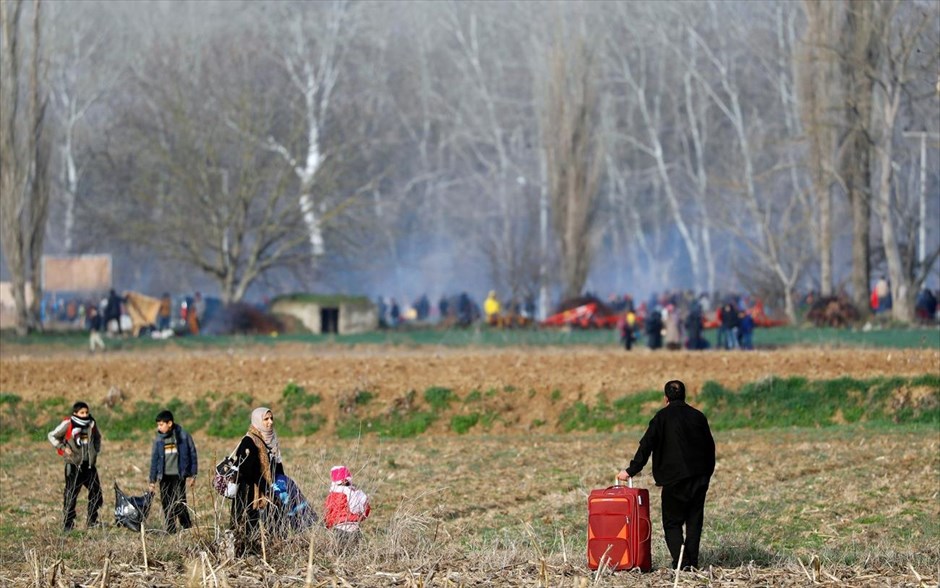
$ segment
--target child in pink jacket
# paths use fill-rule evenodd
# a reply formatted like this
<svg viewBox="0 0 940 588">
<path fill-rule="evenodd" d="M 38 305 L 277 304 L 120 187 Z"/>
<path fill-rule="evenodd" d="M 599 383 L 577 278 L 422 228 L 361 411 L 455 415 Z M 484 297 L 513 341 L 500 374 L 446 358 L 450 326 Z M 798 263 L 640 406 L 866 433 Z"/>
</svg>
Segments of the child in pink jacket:
<svg viewBox="0 0 940 588">
<path fill-rule="evenodd" d="M 327 528 L 333 529 L 337 551 L 341 553 L 357 546 L 361 536 L 360 523 L 369 516 L 371 510 L 367 495 L 361 490 L 352 484 L 351 473 L 346 466 L 341 465 L 331 468 L 331 486 L 324 505 L 324 519 Z"/>
</svg>

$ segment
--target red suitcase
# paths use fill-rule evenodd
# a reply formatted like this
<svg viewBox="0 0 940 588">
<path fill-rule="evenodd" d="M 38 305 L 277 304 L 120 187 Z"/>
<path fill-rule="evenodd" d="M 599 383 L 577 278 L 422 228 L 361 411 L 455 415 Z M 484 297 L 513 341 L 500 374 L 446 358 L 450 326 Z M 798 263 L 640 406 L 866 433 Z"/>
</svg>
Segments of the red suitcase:
<svg viewBox="0 0 940 588">
<path fill-rule="evenodd" d="M 587 547 L 588 567 L 595 570 L 602 565 L 615 570 L 638 568 L 642 571 L 651 571 L 651 535 L 652 531 L 649 506 L 649 493 L 648 489 L 632 488 L 632 479 L 630 486 L 617 485 L 603 489 L 592 490 L 588 499 L 588 522 Z"/>
</svg>

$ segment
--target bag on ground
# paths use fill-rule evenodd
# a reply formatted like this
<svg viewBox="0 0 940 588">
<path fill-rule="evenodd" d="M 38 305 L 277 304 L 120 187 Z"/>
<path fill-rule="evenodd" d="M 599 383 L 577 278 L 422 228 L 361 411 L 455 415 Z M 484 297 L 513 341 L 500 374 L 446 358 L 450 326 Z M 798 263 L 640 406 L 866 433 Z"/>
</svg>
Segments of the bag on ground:
<svg viewBox="0 0 940 588">
<path fill-rule="evenodd" d="M 139 496 L 129 496 L 123 492 L 116 481 L 114 485 L 115 497 L 115 521 L 117 525 L 125 527 L 138 533 L 146 520 L 152 503 L 153 493 L 148 492 Z"/>
<path fill-rule="evenodd" d="M 310 507 L 309 503 L 299 487 L 293 479 L 282 474 L 277 476 L 272 489 L 276 499 L 282 504 L 288 525 L 292 531 L 302 531 L 314 525 L 318 520 L 318 516 L 314 509 Z"/>
</svg>

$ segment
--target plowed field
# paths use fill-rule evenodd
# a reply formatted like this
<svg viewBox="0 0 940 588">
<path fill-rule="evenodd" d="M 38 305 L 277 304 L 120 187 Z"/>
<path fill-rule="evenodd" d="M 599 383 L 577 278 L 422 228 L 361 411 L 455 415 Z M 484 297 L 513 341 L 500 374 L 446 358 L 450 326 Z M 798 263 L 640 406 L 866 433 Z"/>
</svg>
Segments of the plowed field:
<svg viewBox="0 0 940 588">
<path fill-rule="evenodd" d="M 606 485 L 632 455 L 642 430 L 563 434 L 535 422 L 555 423 L 559 405 L 661 388 L 666 379 L 684 379 L 693 398 L 707 380 L 735 389 L 770 376 L 801 376 L 811 380 L 938 374 L 940 354 L 936 351 L 817 349 L 703 353 L 573 349 L 312 348 L 298 344 L 211 351 L 153 350 L 97 354 L 8 346 L 0 350 L 0 393 L 56 404 L 81 398 L 100 411 L 110 388 L 121 389 L 124 403 L 178 399 L 190 404 L 204 394 L 249 394 L 255 403 L 276 405 L 290 381 L 323 398 L 316 408 L 332 424 L 341 413 L 344 398 L 358 390 L 370 390 L 378 407 L 391 407 L 410 391 L 444 386 L 460 397 L 488 389 L 517 391 L 494 428 L 456 436 L 442 420 L 416 439 L 338 439 L 328 427 L 315 436 L 282 439 L 287 472 L 296 479 L 316 509 L 323 503 L 330 465 L 346 462 L 372 499 L 373 515 L 365 524 L 362 549 L 347 558 L 333 555 L 325 529 L 268 543 L 265 556 L 231 559 L 224 548 L 228 502 L 214 495 L 204 474 L 190 497 L 198 528 L 171 536 L 161 533 L 162 511 L 156 502 L 144 538 L 113 524 L 113 482 L 135 494 L 145 490 L 150 451 L 148 432 L 138 441 L 106 441 L 99 466 L 104 493 L 103 528 L 61 534 L 62 465 L 49 443 L 14 438 L 0 450 L 0 586 L 372 586 L 674 586 L 661 530 L 658 493 L 647 470 L 637 481 L 652 490 L 654 572 L 591 573 L 584 565 L 586 492 Z M 936 586 L 940 571 L 940 431 L 926 426 L 836 427 L 821 428 L 717 431 L 718 464 L 707 502 L 702 558 L 705 570 L 680 575 L 678 586 Z M 202 472 L 206 472 L 233 442 L 195 433 Z M 85 493 L 79 500 L 79 528 L 84 521 Z"/>
<path fill-rule="evenodd" d="M 344 348 L 329 350 L 293 345 L 224 351 L 183 351 L 120 352 L 95 355 L 75 352 L 55 354 L 7 349 L 0 356 L 0 391 L 11 392 L 25 398 L 81 398 L 93 405 L 102 402 L 112 386 L 121 390 L 126 400 L 192 400 L 212 390 L 221 394 L 247 392 L 259 403 L 273 403 L 289 381 L 325 398 L 318 408 L 333 423 L 340 404 L 331 400 L 364 389 L 376 395 L 379 402 L 390 402 L 410 390 L 422 391 L 433 386 L 449 388 L 462 397 L 473 390 L 513 388 L 530 396 L 516 422 L 526 423 L 534 419 L 551 420 L 553 407 L 564 403 L 548 401 L 554 391 L 557 400 L 592 400 L 600 393 L 613 397 L 641 390 L 659 390 L 668 379 L 682 379 L 693 398 L 704 382 L 712 380 L 732 389 L 771 376 L 801 376 L 811 379 L 830 379 L 846 376 L 858 379 L 892 375 L 912 376 L 940 372 L 940 352 L 929 350 L 892 350 L 806 349 L 741 352 L 661 352 L 584 349 L 454 349 Z"/>
</svg>

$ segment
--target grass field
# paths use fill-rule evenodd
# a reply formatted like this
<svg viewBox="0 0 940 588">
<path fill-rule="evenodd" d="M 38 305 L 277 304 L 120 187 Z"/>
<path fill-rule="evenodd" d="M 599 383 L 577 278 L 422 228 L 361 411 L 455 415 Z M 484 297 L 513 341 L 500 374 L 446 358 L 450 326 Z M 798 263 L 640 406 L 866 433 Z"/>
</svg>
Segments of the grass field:
<svg viewBox="0 0 940 588">
<path fill-rule="evenodd" d="M 614 347 L 619 345 L 617 331 L 601 329 L 494 329 L 483 326 L 468 328 L 419 328 L 377 331 L 353 335 L 280 334 L 276 336 L 265 335 L 180 337 L 168 341 L 148 339 L 111 339 L 107 341 L 111 348 L 126 350 L 173 346 L 185 349 L 240 346 L 269 346 L 290 342 L 320 346 L 339 345 L 343 346 L 374 345 L 418 347 L 465 347 L 572 346 Z M 768 349 L 794 345 L 859 348 L 940 349 L 940 329 L 937 325 L 904 327 L 884 325 L 867 330 L 805 327 L 781 327 L 757 329 L 754 336 L 754 347 Z M 0 345 L 82 348 L 87 346 L 87 336 L 77 332 L 62 332 L 18 338 L 9 330 L 0 333 Z M 710 344 L 715 345 L 717 330 L 704 333 Z M 642 348 L 645 342 L 641 339 L 638 346 Z"/>
<path fill-rule="evenodd" d="M 665 379 L 681 377 L 714 425 L 719 460 L 707 501 L 701 571 L 678 575 L 679 586 L 936 586 L 940 573 L 940 351 L 931 346 L 904 349 L 847 345 L 740 352 L 625 352 L 594 345 L 486 348 L 414 345 L 309 345 L 307 341 L 253 343 L 240 337 L 195 348 L 133 343 L 115 352 L 92 356 L 80 349 L 80 341 L 0 346 L 0 586 L 581 586 L 674 586 L 660 527 L 658 492 L 647 470 L 637 481 L 652 493 L 654 572 L 590 572 L 585 566 L 586 495 L 591 489 L 607 486 L 632 455 Z M 171 537 L 160 531 L 162 512 L 157 503 L 147 525 L 145 565 L 141 536 L 113 525 L 114 481 L 134 495 L 145 490 L 154 408 L 172 405 L 181 423 L 194 431 L 203 472 L 224 455 L 247 425 L 247 411 L 260 403 L 275 408 L 287 469 L 314 505 L 323 504 L 330 465 L 346 463 L 372 499 L 373 510 L 360 551 L 342 559 L 331 554 L 324 529 L 267 543 L 265 557 L 229 558 L 224 545 L 228 503 L 215 495 L 202 475 L 192 498 L 198 528 Z M 105 492 L 104 528 L 61 534 L 62 463 L 43 437 L 74 398 L 88 399 L 105 432 L 105 450 L 98 465 Z M 121 389 L 123 398 L 111 409 L 102 403 L 109 388 Z M 79 503 L 79 526 L 84 516 L 84 493 Z"/>
</svg>

